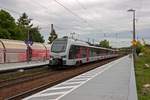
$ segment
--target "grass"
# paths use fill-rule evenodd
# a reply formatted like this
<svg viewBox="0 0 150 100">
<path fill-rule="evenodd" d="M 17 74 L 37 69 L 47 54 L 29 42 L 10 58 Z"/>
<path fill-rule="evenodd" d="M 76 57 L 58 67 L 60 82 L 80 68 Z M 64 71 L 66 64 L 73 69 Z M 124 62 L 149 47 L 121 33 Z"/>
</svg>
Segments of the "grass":
<svg viewBox="0 0 150 100">
<path fill-rule="evenodd" d="M 135 68 L 136 80 L 137 88 L 138 96 L 138 100 L 150 100 L 150 86 L 143 86 L 147 84 L 148 85 L 150 85 L 150 67 L 147 67 L 144 65 L 147 64 L 150 66 L 150 54 L 149 54 L 147 55 L 143 56 L 145 55 L 138 57 L 136 60 L 136 64 L 135 62 L 136 66 Z"/>
</svg>

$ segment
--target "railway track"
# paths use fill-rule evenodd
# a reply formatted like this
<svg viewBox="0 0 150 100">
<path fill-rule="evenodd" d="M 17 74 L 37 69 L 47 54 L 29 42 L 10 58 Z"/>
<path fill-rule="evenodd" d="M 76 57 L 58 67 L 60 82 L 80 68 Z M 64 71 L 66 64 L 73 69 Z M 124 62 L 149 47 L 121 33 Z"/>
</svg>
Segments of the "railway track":
<svg viewBox="0 0 150 100">
<path fill-rule="evenodd" d="M 40 91 L 49 87 L 57 84 L 68 79 L 73 77 L 90 70 L 95 68 L 112 61 L 118 58 L 111 58 L 113 59 L 109 59 L 97 62 L 86 64 L 79 67 L 75 67 L 63 70 L 47 71 L 46 73 L 42 73 L 39 75 L 32 76 L 24 78 L 22 78 L 15 80 L 9 81 L 7 84 L 7 82 L 4 84 L 0 86 L 0 100 L 6 99 L 11 100 L 19 100 L 25 97 Z"/>
<path fill-rule="evenodd" d="M 4 88 L 15 84 L 19 84 L 19 83 L 28 81 L 37 79 L 51 75 L 56 72 L 52 71 L 48 71 L 50 72 L 42 73 L 37 73 L 33 75 L 23 76 L 25 77 L 20 77 L 12 79 L 1 81 L 0 82 L 0 88 Z"/>
<path fill-rule="evenodd" d="M 14 71 L 16 72 L 12 71 L 13 72 L 8 71 L 6 74 L 6 72 L 4 73 L 0 73 L 0 88 L 13 84 L 14 84 L 20 80 L 23 81 L 27 80 L 31 80 L 31 79 L 40 77 L 44 74 L 42 73 L 47 73 L 47 70 L 49 73 L 50 69 L 43 66 L 44 67 L 31 69 L 25 70 L 24 69 L 21 71 Z"/>
</svg>

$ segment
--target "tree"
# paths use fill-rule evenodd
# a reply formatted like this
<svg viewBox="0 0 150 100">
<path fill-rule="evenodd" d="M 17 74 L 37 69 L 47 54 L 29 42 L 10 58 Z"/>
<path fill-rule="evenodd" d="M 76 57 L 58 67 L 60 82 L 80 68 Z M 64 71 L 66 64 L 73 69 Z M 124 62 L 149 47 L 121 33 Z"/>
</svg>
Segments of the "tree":
<svg viewBox="0 0 150 100">
<path fill-rule="evenodd" d="M 30 22 L 32 20 L 25 20 L 27 19 L 27 15 L 24 13 L 22 17 L 20 19 L 16 25 L 16 23 L 14 18 L 7 12 L 3 10 L 1 10 L 0 13 L 0 38 L 7 39 L 22 40 L 24 40 L 26 37 L 26 31 L 27 33 L 25 26 L 27 26 Z"/>
<path fill-rule="evenodd" d="M 20 15 L 20 18 L 19 18 L 17 23 L 18 25 L 19 26 L 27 29 L 32 27 L 34 25 L 32 24 L 31 23 L 32 19 L 29 18 L 26 13 L 23 13 L 21 17 Z"/>
<path fill-rule="evenodd" d="M 105 40 L 101 40 L 103 41 L 100 41 L 99 46 L 102 47 L 107 48 L 111 48 L 109 44 L 109 41 Z"/>
<path fill-rule="evenodd" d="M 20 19 L 19 17 L 17 24 L 19 29 L 19 31 L 22 35 L 22 40 L 27 40 L 28 38 L 28 32 L 29 34 L 29 40 L 31 40 L 35 42 L 39 42 L 43 43 L 44 41 L 43 36 L 41 36 L 39 29 L 39 27 L 33 27 L 33 24 L 31 23 L 32 19 L 29 18 L 26 13 L 23 13 L 21 17 L 20 15 Z"/>
<path fill-rule="evenodd" d="M 19 32 L 22 36 L 21 40 L 27 40 L 28 36 L 28 33 L 31 28 L 33 25 L 32 23 L 31 25 L 31 20 L 27 15 L 26 13 L 23 13 L 18 20 L 17 23 L 19 30 Z"/>
<path fill-rule="evenodd" d="M 30 39 L 35 42 L 39 42 L 44 43 L 45 42 L 43 38 L 43 35 L 42 37 L 39 31 L 39 27 L 33 27 L 35 28 L 31 28 L 29 32 L 30 35 L 31 33 L 30 37 L 31 35 Z"/>
<path fill-rule="evenodd" d="M 19 38 L 19 34 L 16 33 L 17 27 L 15 21 L 15 19 L 7 12 L 3 10 L 0 10 L 0 38 L 7 39 L 17 39 L 18 36 Z"/>
<path fill-rule="evenodd" d="M 51 29 L 52 27 L 51 32 L 49 38 L 48 37 L 49 42 L 48 43 L 50 44 L 58 37 L 54 29 L 53 28 L 53 23 L 51 26 Z"/>
<path fill-rule="evenodd" d="M 27 40 L 28 36 L 28 34 L 29 32 L 31 36 L 29 36 L 33 38 L 33 41 L 38 42 L 39 42 L 43 43 L 44 41 L 43 36 L 41 36 L 40 32 L 38 27 L 33 27 L 33 24 L 31 23 L 32 19 L 29 18 L 26 13 L 23 13 L 17 21 L 16 23 L 15 20 L 9 13 L 4 10 L 0 10 L 0 38 L 5 39 L 24 40 L 22 41 Z"/>
</svg>

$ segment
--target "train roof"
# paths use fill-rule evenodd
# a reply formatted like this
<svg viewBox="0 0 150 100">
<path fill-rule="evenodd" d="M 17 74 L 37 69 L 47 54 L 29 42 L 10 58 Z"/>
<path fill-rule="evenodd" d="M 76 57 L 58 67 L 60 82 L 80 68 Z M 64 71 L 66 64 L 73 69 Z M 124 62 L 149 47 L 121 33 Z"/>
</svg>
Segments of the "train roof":
<svg viewBox="0 0 150 100">
<path fill-rule="evenodd" d="M 57 38 L 60 39 L 67 39 L 69 44 L 77 45 L 82 46 L 84 46 L 92 48 L 100 49 L 114 51 L 118 51 L 113 49 L 107 48 L 106 48 L 94 46 L 88 45 L 90 44 L 86 42 L 81 40 L 69 38 Z"/>
<path fill-rule="evenodd" d="M 89 46 L 89 44 L 83 41 L 76 39 L 72 39 L 68 38 L 68 43 L 76 45 L 85 46 Z"/>
<path fill-rule="evenodd" d="M 118 51 L 113 49 L 101 47 L 93 46 L 87 46 L 90 47 L 100 49 L 113 51 Z"/>
</svg>

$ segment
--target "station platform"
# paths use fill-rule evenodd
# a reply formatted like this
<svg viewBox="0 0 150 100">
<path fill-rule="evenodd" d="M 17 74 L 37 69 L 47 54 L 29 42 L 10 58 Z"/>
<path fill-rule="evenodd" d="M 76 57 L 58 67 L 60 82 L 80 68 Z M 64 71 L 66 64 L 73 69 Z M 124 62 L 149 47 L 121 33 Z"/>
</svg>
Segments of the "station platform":
<svg viewBox="0 0 150 100">
<path fill-rule="evenodd" d="M 88 72 L 82 74 L 52 87 L 48 88 L 47 89 L 35 94 L 23 99 L 24 100 L 137 100 L 137 96 L 136 85 L 135 81 L 134 68 L 133 59 L 131 55 L 127 55 L 119 59 L 99 67 Z"/>
<path fill-rule="evenodd" d="M 49 60 L 45 60 L 47 61 L 36 61 L 24 62 L 16 63 L 12 63 L 0 64 L 0 72 L 12 70 L 19 69 L 28 68 L 35 67 L 39 66 L 46 65 L 49 63 Z"/>
</svg>

